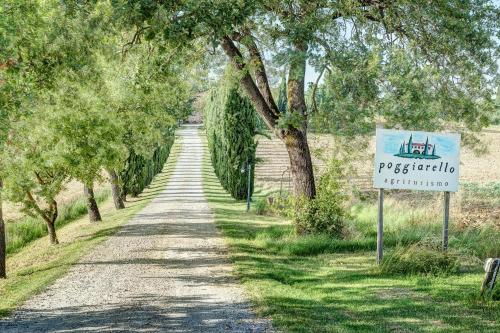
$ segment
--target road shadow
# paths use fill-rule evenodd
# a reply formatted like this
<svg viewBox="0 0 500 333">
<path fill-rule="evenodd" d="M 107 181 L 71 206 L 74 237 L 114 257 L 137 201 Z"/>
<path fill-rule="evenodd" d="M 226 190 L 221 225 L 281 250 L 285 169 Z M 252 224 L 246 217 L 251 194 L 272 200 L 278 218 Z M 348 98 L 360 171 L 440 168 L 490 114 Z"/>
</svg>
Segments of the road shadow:
<svg viewBox="0 0 500 333">
<path fill-rule="evenodd" d="M 64 332 L 224 332 L 268 332 L 268 328 L 264 322 L 258 324 L 245 303 L 217 302 L 209 299 L 209 295 L 199 295 L 195 297 L 162 297 L 155 295 L 141 295 L 141 296 L 125 298 L 118 304 L 107 304 L 105 309 L 96 309 L 96 306 L 90 305 L 57 308 L 44 311 L 33 309 L 25 309 L 9 320 L 0 321 L 0 329 L 1 333 Z"/>
</svg>

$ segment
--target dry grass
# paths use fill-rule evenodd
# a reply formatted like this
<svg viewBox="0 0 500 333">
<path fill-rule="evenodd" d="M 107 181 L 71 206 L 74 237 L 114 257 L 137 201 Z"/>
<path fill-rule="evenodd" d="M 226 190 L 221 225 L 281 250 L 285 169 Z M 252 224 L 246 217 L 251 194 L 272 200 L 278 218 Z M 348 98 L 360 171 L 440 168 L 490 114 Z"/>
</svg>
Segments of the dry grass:
<svg viewBox="0 0 500 333">
<path fill-rule="evenodd" d="M 65 189 L 58 195 L 56 199 L 60 207 L 68 203 L 73 201 L 79 197 L 81 197 L 83 193 L 83 184 L 75 180 L 72 180 L 66 184 Z M 24 215 L 21 210 L 21 205 L 5 201 L 3 204 L 3 209 L 4 219 L 8 221 L 16 220 L 23 217 Z M 108 183 L 105 181 L 95 184 L 94 188 L 95 192 L 108 187 Z"/>
<path fill-rule="evenodd" d="M 493 130 L 483 133 L 482 140 L 488 149 L 488 153 L 478 156 L 470 148 L 461 148 L 460 182 L 486 183 L 496 181 L 500 181 L 500 128 L 494 128 Z M 259 137 L 259 144 L 257 150 L 257 155 L 262 161 L 256 168 L 256 178 L 259 186 L 279 188 L 283 178 L 283 186 L 288 189 L 289 177 L 289 172 L 285 172 L 289 166 L 288 154 L 284 145 L 279 139 L 273 138 L 270 140 L 264 137 Z M 311 151 L 313 151 L 313 163 L 316 169 L 316 174 L 320 174 L 325 164 L 315 156 L 320 151 L 330 153 L 336 149 L 332 135 L 309 135 L 309 140 Z M 371 188 L 371 183 L 373 163 L 373 159 L 371 157 L 366 161 L 362 161 L 355 164 L 359 170 L 358 175 L 353 178 L 353 183 L 367 189 Z M 368 156 L 373 156 L 375 149 L 375 138 L 372 136 L 368 150 Z"/>
</svg>

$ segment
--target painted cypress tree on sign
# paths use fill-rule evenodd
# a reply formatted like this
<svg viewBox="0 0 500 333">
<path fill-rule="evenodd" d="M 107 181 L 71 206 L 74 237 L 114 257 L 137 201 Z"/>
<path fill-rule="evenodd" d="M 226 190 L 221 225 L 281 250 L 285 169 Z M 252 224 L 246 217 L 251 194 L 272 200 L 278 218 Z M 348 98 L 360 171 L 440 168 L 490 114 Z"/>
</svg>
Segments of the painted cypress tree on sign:
<svg viewBox="0 0 500 333">
<path fill-rule="evenodd" d="M 426 142 L 425 143 L 423 155 L 428 155 L 428 138 L 426 138 Z"/>
</svg>

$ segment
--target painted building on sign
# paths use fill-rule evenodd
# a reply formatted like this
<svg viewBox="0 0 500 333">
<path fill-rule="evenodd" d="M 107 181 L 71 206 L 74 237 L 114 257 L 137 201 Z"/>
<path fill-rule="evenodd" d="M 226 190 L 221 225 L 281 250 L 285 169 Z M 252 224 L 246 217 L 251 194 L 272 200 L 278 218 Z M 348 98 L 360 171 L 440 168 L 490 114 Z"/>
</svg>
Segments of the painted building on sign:
<svg viewBox="0 0 500 333">
<path fill-rule="evenodd" d="M 436 155 L 436 149 L 435 145 L 429 142 L 427 137 L 425 143 L 413 142 L 413 135 L 410 135 L 408 142 L 405 141 L 400 145 L 399 152 L 393 156 L 405 158 L 430 159 L 438 159 L 441 157 Z"/>
<path fill-rule="evenodd" d="M 425 144 L 423 143 L 412 143 L 410 150 L 413 154 L 424 154 L 425 150 Z M 407 151 L 408 149 L 408 143 L 403 143 L 403 149 Z M 428 149 L 432 151 L 433 147 L 435 147 L 431 144 L 428 144 Z"/>
<path fill-rule="evenodd" d="M 374 176 L 374 188 L 407 189 L 454 192 L 458 190 L 460 135 L 456 134 L 435 133 L 429 132 L 393 130 L 385 129 L 377 129 L 377 137 Z"/>
</svg>

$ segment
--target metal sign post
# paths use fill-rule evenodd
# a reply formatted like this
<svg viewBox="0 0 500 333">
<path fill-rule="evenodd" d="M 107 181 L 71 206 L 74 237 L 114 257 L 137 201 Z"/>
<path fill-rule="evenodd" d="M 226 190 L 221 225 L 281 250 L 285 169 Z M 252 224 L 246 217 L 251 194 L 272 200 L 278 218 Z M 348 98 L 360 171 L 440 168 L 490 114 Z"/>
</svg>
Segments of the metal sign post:
<svg viewBox="0 0 500 333">
<path fill-rule="evenodd" d="M 444 209 L 443 230 L 443 236 L 442 243 L 443 251 L 447 251 L 448 247 L 449 218 L 449 214 L 450 196 L 450 192 L 446 191 L 444 193 Z"/>
<path fill-rule="evenodd" d="M 252 167 L 251 164 L 250 164 L 247 159 L 247 207 L 246 209 L 247 213 L 250 209 L 251 197 L 251 171 Z"/>
<path fill-rule="evenodd" d="M 384 191 L 381 187 L 379 190 L 378 215 L 377 238 L 377 254 L 376 261 L 377 259 L 377 264 L 380 264 L 383 258 L 383 209 L 384 195 Z"/>
<path fill-rule="evenodd" d="M 458 191 L 459 181 L 460 153 L 460 135 L 452 133 L 441 133 L 384 129 L 377 125 L 376 134 L 376 148 L 373 178 L 373 187 L 379 190 L 377 237 L 377 263 L 381 263 L 383 256 L 383 206 L 384 194 L 383 189 L 393 189 L 416 190 L 444 192 L 444 200 L 442 240 L 443 252 L 448 248 L 450 192 Z"/>
</svg>

